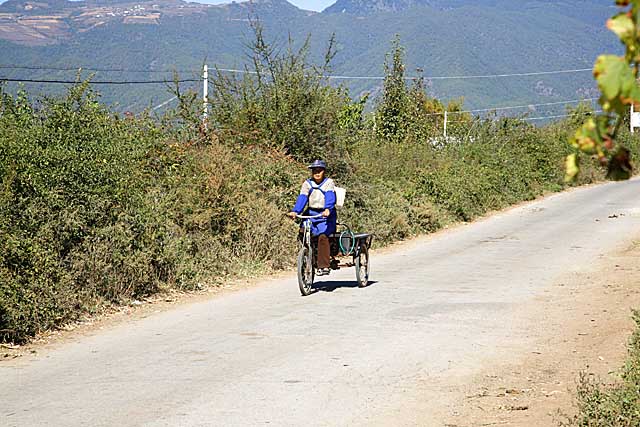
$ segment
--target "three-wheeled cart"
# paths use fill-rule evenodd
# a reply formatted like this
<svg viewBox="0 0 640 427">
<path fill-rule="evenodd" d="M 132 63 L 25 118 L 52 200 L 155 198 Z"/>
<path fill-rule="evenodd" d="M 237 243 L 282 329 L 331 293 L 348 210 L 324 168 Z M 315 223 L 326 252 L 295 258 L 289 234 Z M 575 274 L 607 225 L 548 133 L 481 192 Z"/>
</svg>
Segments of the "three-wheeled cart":
<svg viewBox="0 0 640 427">
<path fill-rule="evenodd" d="M 341 231 L 329 236 L 331 251 L 331 270 L 337 270 L 344 268 L 355 267 L 357 285 L 362 288 L 369 284 L 370 257 L 369 252 L 374 236 L 367 233 L 353 233 L 345 224 L 338 224 Z M 297 216 L 303 220 L 299 237 L 300 247 L 297 260 L 297 273 L 299 288 L 303 296 L 307 296 L 313 292 L 313 287 L 317 265 L 317 237 L 312 237 L 310 220 L 316 217 Z"/>
</svg>

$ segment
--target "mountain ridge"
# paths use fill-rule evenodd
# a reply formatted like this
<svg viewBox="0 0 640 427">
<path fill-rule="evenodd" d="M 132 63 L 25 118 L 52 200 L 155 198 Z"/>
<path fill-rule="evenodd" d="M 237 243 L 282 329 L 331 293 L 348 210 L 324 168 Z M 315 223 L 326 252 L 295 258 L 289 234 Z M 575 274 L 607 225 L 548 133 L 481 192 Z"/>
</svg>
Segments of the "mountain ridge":
<svg viewBox="0 0 640 427">
<path fill-rule="evenodd" d="M 59 11 L 3 12 L 0 16 L 0 50 L 3 64 L 66 66 L 70 64 L 100 68 L 124 68 L 146 70 L 199 69 L 204 61 L 225 68 L 241 68 L 248 64 L 246 45 L 251 39 L 250 17 L 261 18 L 267 38 L 282 52 L 291 36 L 297 49 L 311 33 L 310 62 L 321 64 L 328 40 L 336 34 L 336 55 L 332 64 L 334 74 L 357 76 L 380 76 L 393 38 L 398 34 L 407 53 L 406 64 L 407 75 L 416 75 L 419 67 L 427 76 L 486 75 L 582 68 L 590 68 L 599 52 L 620 52 L 620 45 L 604 24 L 612 9 L 593 0 L 562 0 L 558 1 L 526 0 L 516 5 L 505 0 L 454 0 L 446 3 L 457 7 L 439 7 L 445 0 L 429 0 L 431 5 L 415 5 L 405 9 L 356 15 L 349 13 L 309 13 L 283 0 L 269 0 L 253 3 L 242 2 L 216 6 L 172 0 L 155 0 L 119 3 L 108 6 L 96 6 L 84 2 L 72 3 L 57 0 L 61 6 Z M 597 96 L 590 73 L 578 75 L 547 76 L 512 79 L 456 80 L 426 80 L 430 95 L 448 99 L 464 96 L 469 107 L 547 102 Z M 108 101 L 141 106 L 166 98 L 156 89 L 142 87 L 119 92 L 117 88 L 99 87 Z M 332 84 L 343 83 L 353 96 L 379 91 L 380 79 L 331 80 Z M 73 74 L 3 69 L 0 77 L 74 79 Z M 98 73 L 102 81 L 112 78 L 140 80 L 141 75 Z M 11 0 L 10 6 L 33 4 L 33 0 Z"/>
<path fill-rule="evenodd" d="M 427 7 L 439 9 L 450 9 L 468 6 L 497 7 L 512 9 L 520 8 L 524 5 L 570 3 L 577 4 L 581 3 L 586 4 L 598 4 L 598 0 L 580 0 L 571 2 L 554 0 L 521 0 L 517 3 L 509 0 L 337 0 L 334 4 L 326 8 L 322 13 L 333 14 L 338 14 L 342 13 L 356 15 L 367 15 L 384 12 L 397 12 L 407 10 L 412 8 Z"/>
</svg>

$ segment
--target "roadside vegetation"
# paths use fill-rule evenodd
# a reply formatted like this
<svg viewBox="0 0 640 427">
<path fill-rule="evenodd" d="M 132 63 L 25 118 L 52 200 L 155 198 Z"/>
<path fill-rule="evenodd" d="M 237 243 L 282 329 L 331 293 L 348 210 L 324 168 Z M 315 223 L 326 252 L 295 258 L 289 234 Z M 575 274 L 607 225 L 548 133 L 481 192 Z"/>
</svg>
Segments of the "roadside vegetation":
<svg viewBox="0 0 640 427">
<path fill-rule="evenodd" d="M 572 426 L 587 427 L 593 426 L 608 427 L 636 426 L 640 424 L 640 312 L 634 311 L 633 318 L 635 322 L 635 329 L 628 343 L 628 356 L 625 364 L 619 372 L 619 377 L 612 382 L 605 383 L 600 379 L 596 379 L 584 372 L 579 379 L 576 400 L 578 413 L 560 424 L 566 427 Z"/>
<path fill-rule="evenodd" d="M 331 174 L 349 193 L 340 217 L 355 229 L 376 233 L 378 242 L 385 243 L 436 230 L 455 221 L 468 221 L 488 212 L 565 187 L 564 159 L 572 150 L 565 141 L 589 112 L 585 106 L 577 107 L 566 120 L 538 128 L 519 118 L 475 117 L 462 113 L 463 99 L 446 104 L 429 96 L 419 79 L 409 84 L 404 80 L 404 51 L 397 40 L 385 64 L 387 76 L 381 96 L 373 101 L 373 111 L 366 111 L 367 97 L 354 100 L 344 88 L 333 86 L 322 77 L 330 68 L 335 43 L 330 41 L 322 67 L 310 66 L 307 47 L 277 51 L 265 41 L 258 26 L 251 50 L 255 73 L 238 76 L 214 72 L 210 119 L 205 128 L 200 121 L 201 106 L 195 94 L 176 91 L 180 105 L 157 118 L 148 113 L 129 118 L 108 110 L 87 82 L 77 84 L 63 97 L 33 100 L 25 92 L 14 96 L 0 91 L 0 342 L 25 342 L 31 337 L 107 307 L 172 289 L 192 290 L 231 278 L 291 267 L 295 252 L 296 226 L 283 216 L 293 203 L 309 162 L 318 156 L 328 160 Z M 596 161 L 581 153 L 581 173 L 575 186 L 605 178 Z M 635 158 L 639 149 L 638 141 L 622 129 L 619 135 Z M 443 111 L 452 112 L 448 139 L 441 137 Z"/>
</svg>

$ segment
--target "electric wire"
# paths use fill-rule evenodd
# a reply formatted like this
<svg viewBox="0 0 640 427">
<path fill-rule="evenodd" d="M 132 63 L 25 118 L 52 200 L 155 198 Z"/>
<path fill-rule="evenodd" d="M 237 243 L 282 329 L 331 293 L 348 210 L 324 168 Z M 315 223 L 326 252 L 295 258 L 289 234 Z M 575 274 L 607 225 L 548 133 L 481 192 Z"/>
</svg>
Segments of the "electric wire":
<svg viewBox="0 0 640 427">
<path fill-rule="evenodd" d="M 178 98 L 179 97 L 175 96 L 171 98 L 160 104 L 156 106 L 151 108 L 152 111 L 154 111 L 163 107 Z"/>
<path fill-rule="evenodd" d="M 525 118 L 522 120 L 528 121 L 549 120 L 547 119 L 565 118 L 571 116 L 571 114 L 565 114 L 561 115 L 545 116 L 529 118 Z M 595 110 L 597 111 L 589 112 L 585 112 L 581 114 L 583 115 L 598 114 L 604 112 L 601 110 Z"/>
<path fill-rule="evenodd" d="M 80 67 L 82 66 L 70 67 L 15 65 L 0 64 L 0 69 L 60 71 L 83 71 L 106 72 L 139 73 L 170 73 L 174 72 L 195 73 L 195 70 L 151 70 L 116 68 Z M 426 76 L 421 78 L 427 80 L 474 79 L 531 76 L 576 73 L 591 71 L 590 67 L 582 69 L 573 69 L 549 71 L 479 75 L 437 76 Z M 571 100 L 543 103 L 512 106 L 495 107 L 447 112 L 448 115 L 480 113 L 485 112 L 502 111 L 560 105 L 568 105 L 583 102 L 593 102 L 599 98 L 584 98 Z M 101 85 L 138 85 L 179 83 L 200 82 L 201 78 L 185 78 L 174 80 L 100 80 L 90 81 L 90 84 Z M 0 77 L 0 82 L 36 83 L 47 84 L 77 84 L 78 80 L 50 79 L 31 79 L 7 77 Z M 329 79 L 344 80 L 350 79 L 357 80 L 384 80 L 385 76 L 359 76 L 327 75 L 322 77 Z M 228 68 L 215 68 L 211 71 L 237 73 L 256 74 L 256 71 Z M 566 115 L 552 116 L 531 118 L 525 120 L 542 120 L 550 118 L 568 117 Z M 154 110 L 161 108 L 177 98 L 174 97 L 151 109 Z M 444 112 L 426 114 L 426 116 L 444 116 Z M 419 77 L 405 77 L 404 80 L 414 80 Z"/>
<path fill-rule="evenodd" d="M 511 77 L 518 77 L 535 76 L 561 74 L 577 73 L 590 71 L 594 70 L 591 68 L 586 68 L 582 69 L 575 69 L 565 70 L 547 71 L 520 73 L 492 74 L 482 75 L 468 75 L 446 76 L 412 76 L 404 77 L 404 80 L 414 81 L 421 78 L 425 80 L 453 80 L 476 79 L 502 78 Z M 339 80 L 384 80 L 386 76 L 353 76 L 329 75 L 325 78 Z"/>
<path fill-rule="evenodd" d="M 198 74 L 202 72 L 202 70 L 190 69 L 171 69 L 161 70 L 137 69 L 115 68 L 102 68 L 78 66 L 70 67 L 48 66 L 7 65 L 0 65 L 0 69 L 5 69 L 9 70 L 13 69 L 18 70 L 43 71 L 72 71 L 76 72 L 80 71 L 95 72 L 108 72 L 131 73 L 147 73 L 151 74 L 168 73 L 172 73 L 176 72 L 181 73 L 189 73 Z M 233 73 L 257 74 L 257 72 L 248 70 L 229 68 L 220 68 L 213 66 L 209 71 L 215 71 Z"/>
<path fill-rule="evenodd" d="M 592 102 L 600 98 L 585 98 L 583 99 L 578 99 L 545 103 L 531 104 L 514 106 L 496 107 L 486 108 L 480 109 L 466 110 L 447 112 L 446 111 L 447 115 L 465 114 L 474 113 L 487 112 L 500 111 L 504 111 L 516 109 L 531 108 L 548 106 L 565 105 L 569 105 L 584 102 Z M 439 112 L 435 113 L 430 113 L 424 115 L 426 116 L 444 116 L 445 112 Z"/>
<path fill-rule="evenodd" d="M 182 83 L 191 82 L 200 82 L 202 79 L 180 79 L 176 80 L 140 80 L 118 81 L 112 80 L 94 81 L 92 80 L 88 82 L 93 85 L 129 85 L 152 84 L 166 84 L 174 82 Z M 2 77 L 0 75 L 0 82 L 38 83 L 55 84 L 76 84 L 81 82 L 75 80 L 44 79 L 26 79 Z"/>
<path fill-rule="evenodd" d="M 544 103 L 523 105 L 515 106 L 499 107 L 478 109 L 456 112 L 450 112 L 447 114 L 452 114 L 473 113 L 480 112 L 501 111 L 515 109 L 529 108 L 533 107 L 550 106 L 586 102 L 592 102 L 600 98 L 586 98 L 582 99 L 578 99 L 563 101 Z"/>
<path fill-rule="evenodd" d="M 581 68 L 579 69 L 570 69 L 546 71 L 476 75 L 433 76 L 406 76 L 403 80 L 413 81 L 421 78 L 425 80 L 454 80 L 522 77 L 547 75 L 568 74 L 587 72 L 592 71 L 592 68 Z M 11 65 L 0 65 L 0 69 L 12 69 L 52 71 L 77 71 L 81 70 L 99 72 L 146 73 L 170 73 L 174 72 L 191 73 L 199 73 L 199 70 L 149 70 L 117 68 L 102 68 L 77 66 L 73 67 L 47 66 Z M 384 80 L 387 76 L 359 76 L 337 75 L 321 75 L 320 77 L 332 80 Z M 211 69 L 221 72 L 244 74 L 257 74 L 257 72 L 244 69 L 224 68 L 219 68 L 214 65 Z"/>
<path fill-rule="evenodd" d="M 175 69 L 167 70 L 151 70 L 115 68 L 101 68 L 78 66 L 70 67 L 48 66 L 39 66 L 17 65 L 0 65 L 0 69 L 32 70 L 45 71 L 84 71 L 107 72 L 117 72 L 140 73 L 164 73 L 181 72 L 185 73 L 189 72 L 193 72 L 193 70 L 179 70 Z"/>
</svg>

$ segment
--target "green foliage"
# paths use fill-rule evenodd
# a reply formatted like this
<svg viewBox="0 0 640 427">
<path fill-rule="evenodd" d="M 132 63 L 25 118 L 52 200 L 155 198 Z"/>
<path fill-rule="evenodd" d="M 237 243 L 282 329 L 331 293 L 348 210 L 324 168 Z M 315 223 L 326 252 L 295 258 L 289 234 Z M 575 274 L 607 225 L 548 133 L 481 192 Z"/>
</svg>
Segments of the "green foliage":
<svg viewBox="0 0 640 427">
<path fill-rule="evenodd" d="M 637 82 L 640 70 L 640 28 L 638 24 L 640 17 L 640 0 L 616 0 L 616 5 L 626 9 L 608 20 L 607 27 L 616 34 L 625 47 L 625 56 L 603 55 L 598 57 L 594 66 L 593 73 L 601 93 L 600 103 L 604 113 L 596 117 L 588 118 L 570 139 L 570 143 L 577 151 L 596 156 L 604 166 L 608 166 L 608 178 L 615 180 L 629 179 L 632 174 L 632 166 L 630 162 L 630 150 L 619 142 L 617 138 L 625 116 L 628 115 L 630 106 L 640 107 L 640 88 Z M 566 162 L 566 179 L 570 181 L 580 172 L 579 163 L 574 153 L 568 156 Z"/>
<path fill-rule="evenodd" d="M 346 103 L 338 113 L 338 125 L 339 129 L 353 135 L 353 132 L 361 131 L 363 127 L 363 116 L 366 104 L 369 98 L 369 94 L 366 94 L 355 102 Z"/>
<path fill-rule="evenodd" d="M 496 121 L 492 120 L 477 121 L 465 139 L 461 139 L 456 143 L 448 144 L 433 154 L 433 161 L 438 166 L 425 168 L 419 173 L 421 190 L 430 196 L 434 203 L 444 208 L 456 219 L 468 221 L 489 211 L 498 209 L 523 200 L 531 200 L 547 191 L 561 189 L 558 160 L 567 151 L 555 128 L 538 129 L 517 119 L 501 119 Z"/>
<path fill-rule="evenodd" d="M 314 67 L 308 62 L 309 38 L 299 49 L 295 49 L 293 40 L 289 39 L 286 51 L 281 52 L 265 41 L 261 24 L 254 23 L 255 40 L 250 45 L 253 66 L 241 77 L 218 72 L 213 81 L 214 90 L 211 100 L 214 125 L 225 133 L 237 136 L 237 143 L 266 142 L 274 148 L 281 149 L 299 159 L 309 160 L 324 156 L 326 152 L 333 152 L 336 148 L 333 144 L 337 132 L 341 130 L 339 113 L 347 102 L 345 93 L 328 85 L 324 76 L 328 73 L 330 62 L 334 55 L 334 39 L 330 40 L 322 67 Z"/>
<path fill-rule="evenodd" d="M 250 263 L 275 268 L 284 267 L 294 244 L 280 215 L 294 194 L 299 169 L 286 157 L 266 147 L 249 149 L 222 144 L 218 141 L 201 139 L 197 145 L 187 138 L 189 132 L 169 130 L 145 117 L 123 119 L 108 112 L 83 85 L 78 85 L 60 100 L 47 99 L 37 109 L 29 105 L 24 95 L 14 98 L 2 94 L 0 122 L 0 188 L 0 340 L 21 341 L 40 331 L 52 328 L 109 303 L 116 303 L 149 295 L 168 287 L 191 288 L 211 278 L 222 277 Z"/>
<path fill-rule="evenodd" d="M 577 393 L 577 400 L 578 414 L 567 421 L 562 425 L 586 427 L 592 426 L 609 427 L 636 426 L 640 424 L 640 312 L 634 311 L 633 318 L 637 326 L 628 345 L 628 354 L 626 362 L 620 373 L 620 380 L 613 384 L 604 384 L 584 373 L 580 377 Z"/>
<path fill-rule="evenodd" d="M 83 301 L 79 296 L 93 293 L 72 270 L 71 264 L 84 261 L 84 254 L 80 249 L 82 243 L 93 237 L 95 232 L 113 223 L 118 216 L 125 214 L 127 206 L 135 206 L 135 198 L 143 181 L 140 174 L 148 147 L 153 144 L 156 136 L 143 122 L 126 122 L 112 116 L 96 99 L 85 83 L 72 88 L 62 100 L 46 99 L 38 109 L 29 106 L 23 93 L 14 100 L 3 93 L 0 120 L 0 138 L 3 142 L 0 154 L 0 169 L 3 187 L 0 209 L 4 222 L 0 232 L 1 297 L 0 301 L 2 338 L 21 337 L 66 320 Z M 131 295 L 155 290 L 152 274 L 130 283 Z M 110 286 L 131 279 L 113 266 L 115 273 L 104 278 Z M 133 232 L 123 244 L 130 246 L 140 235 Z M 124 247 L 122 263 L 136 257 L 130 257 Z M 145 220 L 135 215 L 129 223 L 135 231 L 134 220 Z M 40 302 L 36 305 L 29 305 L 35 299 Z M 97 289 L 96 293 L 106 293 L 104 289 Z"/>
<path fill-rule="evenodd" d="M 387 57 L 385 63 L 385 76 L 382 95 L 376 111 L 376 129 L 379 137 L 395 143 L 401 142 L 404 140 L 408 119 L 408 94 L 405 82 L 404 48 L 400 45 L 400 41 L 397 35 L 392 44 L 392 51 Z"/>
<path fill-rule="evenodd" d="M 448 125 L 453 124 L 453 128 L 463 129 L 469 126 L 472 121 L 470 114 L 463 112 L 463 100 L 452 100 L 446 105 L 439 100 L 427 95 L 424 78 L 415 78 L 410 86 L 406 83 L 404 58 L 405 52 L 397 35 L 392 43 L 392 51 L 388 53 L 385 65 L 385 77 L 382 92 L 373 117 L 374 121 L 374 128 L 378 139 L 398 144 L 415 142 L 424 143 L 442 132 L 444 124 L 444 112 L 454 113 L 456 119 Z"/>
</svg>

